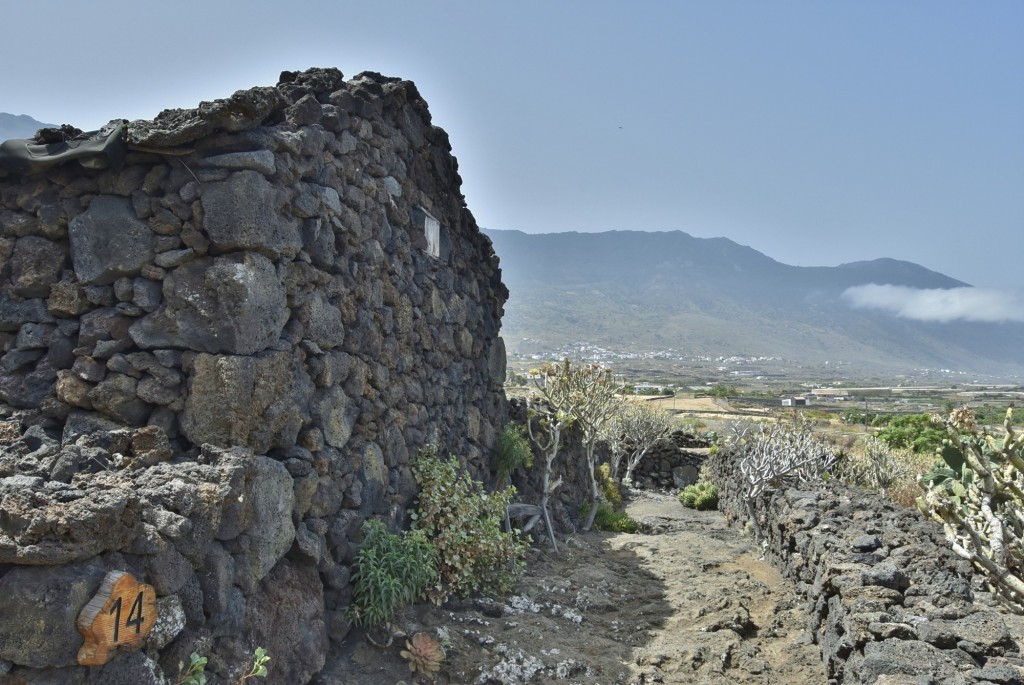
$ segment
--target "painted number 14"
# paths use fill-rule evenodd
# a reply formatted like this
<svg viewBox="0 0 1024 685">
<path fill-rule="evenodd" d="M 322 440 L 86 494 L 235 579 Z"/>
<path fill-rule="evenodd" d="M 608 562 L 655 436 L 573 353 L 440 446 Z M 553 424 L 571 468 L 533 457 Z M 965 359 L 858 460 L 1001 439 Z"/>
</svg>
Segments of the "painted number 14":
<svg viewBox="0 0 1024 685">
<path fill-rule="evenodd" d="M 135 628 L 135 633 L 139 635 L 144 620 L 143 611 L 143 592 L 139 591 L 131 607 L 124 625 L 126 629 Z M 115 615 L 114 624 L 113 643 L 118 643 L 120 633 L 122 606 L 122 598 L 118 597 L 111 607 L 109 614 Z"/>
</svg>

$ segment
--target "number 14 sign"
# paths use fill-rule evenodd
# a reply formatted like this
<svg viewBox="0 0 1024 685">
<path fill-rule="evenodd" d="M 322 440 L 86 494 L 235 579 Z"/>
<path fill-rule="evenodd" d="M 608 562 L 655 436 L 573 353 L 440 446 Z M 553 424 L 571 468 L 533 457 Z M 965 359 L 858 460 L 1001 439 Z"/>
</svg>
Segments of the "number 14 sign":
<svg viewBox="0 0 1024 685">
<path fill-rule="evenodd" d="M 93 666 L 106 664 L 119 647 L 131 649 L 139 647 L 156 623 L 157 613 L 155 590 L 152 586 L 140 583 L 129 573 L 122 571 L 111 571 L 106 574 L 96 594 L 81 611 L 77 620 L 78 629 L 85 639 L 76 659 L 80 665 Z"/>
</svg>

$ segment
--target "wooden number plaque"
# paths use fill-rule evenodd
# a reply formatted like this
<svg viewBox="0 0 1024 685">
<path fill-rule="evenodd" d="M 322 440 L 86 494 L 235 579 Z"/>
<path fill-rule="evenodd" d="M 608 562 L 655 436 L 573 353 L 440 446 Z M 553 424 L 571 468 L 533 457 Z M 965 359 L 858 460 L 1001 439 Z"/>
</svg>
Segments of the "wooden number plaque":
<svg viewBox="0 0 1024 685">
<path fill-rule="evenodd" d="M 77 620 L 77 628 L 84 638 L 84 643 L 78 652 L 77 661 L 82 666 L 95 666 L 107 663 L 119 646 L 131 649 L 139 647 L 156 623 L 157 612 L 155 591 L 152 586 L 140 583 L 129 573 L 122 571 L 110 571 L 105 576 L 96 594 L 81 611 Z"/>
</svg>

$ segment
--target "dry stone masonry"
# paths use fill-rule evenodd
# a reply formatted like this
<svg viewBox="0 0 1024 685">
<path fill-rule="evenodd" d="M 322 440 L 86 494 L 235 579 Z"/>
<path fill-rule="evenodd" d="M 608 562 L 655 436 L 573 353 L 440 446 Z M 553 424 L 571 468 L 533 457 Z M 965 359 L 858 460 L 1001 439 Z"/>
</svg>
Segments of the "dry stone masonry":
<svg viewBox="0 0 1024 685">
<path fill-rule="evenodd" d="M 427 443 L 460 456 L 478 477 L 507 413 L 503 390 L 505 354 L 498 332 L 506 294 L 494 252 L 465 205 L 447 135 L 431 123 L 426 104 L 412 83 L 365 72 L 348 81 L 334 68 L 283 74 L 277 86 L 240 91 L 229 98 L 123 125 L 124 157 L 86 159 L 0 180 L 0 625 L 0 683 L 129 684 L 163 683 L 193 651 L 208 656 L 211 684 L 235 677 L 257 645 L 273 655 L 270 683 L 309 683 L 322 667 L 329 645 L 345 639 L 355 539 L 364 519 L 375 515 L 401 526 L 416 489 L 408 461 Z M 159 618 L 140 651 L 119 650 L 105 666 L 79 666 L 77 617 L 110 571 L 126 571 L 155 590 Z"/>
<path fill-rule="evenodd" d="M 634 487 L 641 489 L 661 490 L 665 491 L 680 490 L 699 481 L 700 469 L 708 455 L 710 443 L 706 438 L 695 436 L 685 431 L 674 431 L 664 440 L 655 445 L 637 466 L 633 473 Z"/>
<path fill-rule="evenodd" d="M 1009 685 L 1024 682 L 1024 663 L 1000 613 L 979 601 L 970 563 L 952 553 L 939 527 L 912 509 L 903 509 L 878 494 L 832 482 L 811 491 L 783 488 L 763 497 L 756 506 L 765 539 L 765 557 L 796 583 L 807 603 L 807 630 L 821 650 L 830 685 Z M 723 453 L 707 461 L 719 493 L 719 503 L 728 518 L 741 524 L 748 519 L 743 497 L 744 488 L 734 454 Z"/>
</svg>

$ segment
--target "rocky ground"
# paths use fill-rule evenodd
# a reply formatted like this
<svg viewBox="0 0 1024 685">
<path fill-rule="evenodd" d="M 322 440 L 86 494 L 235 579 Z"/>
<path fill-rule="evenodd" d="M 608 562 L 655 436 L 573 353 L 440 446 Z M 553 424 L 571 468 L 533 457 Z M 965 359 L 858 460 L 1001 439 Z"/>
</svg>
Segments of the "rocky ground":
<svg viewBox="0 0 1024 685">
<path fill-rule="evenodd" d="M 562 553 L 556 557 L 548 547 L 535 546 L 530 552 L 528 568 L 515 593 L 502 601 L 477 600 L 411 608 L 398 622 L 406 632 L 427 631 L 446 642 L 446 659 L 434 682 L 448 685 L 551 683 L 598 685 L 661 683 L 742 684 L 814 684 L 826 682 L 817 647 L 810 642 L 792 586 L 759 556 L 751 541 L 735 528 L 727 527 L 720 513 L 689 511 L 668 495 L 640 493 L 629 503 L 628 512 L 644 525 L 642 534 L 589 533 L 562 540 Z M 342 650 L 330 657 L 317 685 L 388 685 L 417 683 L 399 654 L 403 639 L 382 650 L 353 632 Z"/>
</svg>

